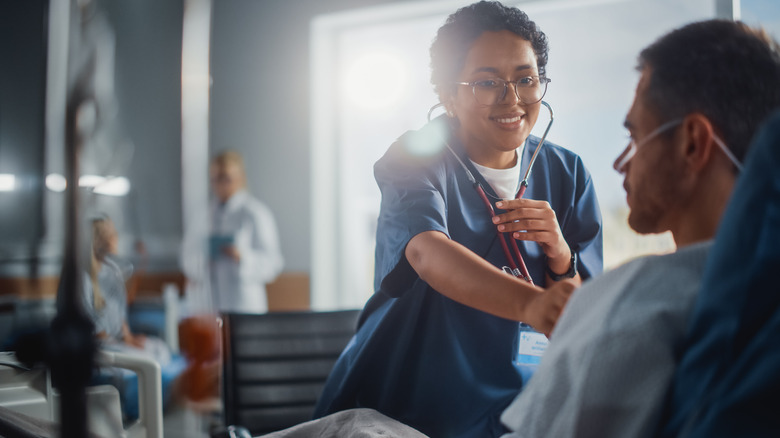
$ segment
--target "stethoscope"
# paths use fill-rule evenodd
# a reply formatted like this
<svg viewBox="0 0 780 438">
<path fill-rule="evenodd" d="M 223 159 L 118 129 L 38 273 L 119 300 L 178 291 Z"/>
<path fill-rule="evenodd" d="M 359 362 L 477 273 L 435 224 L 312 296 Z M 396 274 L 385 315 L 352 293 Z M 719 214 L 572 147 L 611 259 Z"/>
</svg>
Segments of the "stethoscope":
<svg viewBox="0 0 780 438">
<path fill-rule="evenodd" d="M 508 239 L 511 244 L 507 244 L 505 233 L 499 231 L 496 226 L 497 236 L 509 265 L 502 268 L 505 272 L 534 284 L 518 246 L 516 240 L 510 236 Z M 554 114 L 550 105 L 544 101 L 540 102 L 550 111 L 550 119 L 544 132 L 532 156 L 517 193 L 514 199 L 520 199 L 524 194 L 528 185 L 528 181 L 532 168 L 554 120 Z M 496 216 L 495 211 L 482 186 L 476 179 L 462 160 L 455 151 L 451 148 L 446 139 L 443 139 L 444 144 L 456 159 L 466 173 L 467 177 L 474 187 L 489 212 L 491 219 Z M 428 122 L 430 122 L 432 112 L 437 108 L 443 106 L 442 102 L 432 106 L 427 115 Z"/>
</svg>

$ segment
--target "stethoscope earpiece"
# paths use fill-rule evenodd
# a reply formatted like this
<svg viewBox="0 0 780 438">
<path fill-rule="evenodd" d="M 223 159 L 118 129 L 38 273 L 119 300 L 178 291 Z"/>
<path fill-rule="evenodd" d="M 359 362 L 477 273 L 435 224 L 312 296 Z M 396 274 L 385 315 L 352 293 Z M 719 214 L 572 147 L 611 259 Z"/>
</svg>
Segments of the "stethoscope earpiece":
<svg viewBox="0 0 780 438">
<path fill-rule="evenodd" d="M 431 122 L 431 116 L 434 111 L 438 108 L 440 107 L 444 107 L 444 104 L 440 102 L 431 107 L 428 112 L 427 115 L 427 122 Z"/>
</svg>

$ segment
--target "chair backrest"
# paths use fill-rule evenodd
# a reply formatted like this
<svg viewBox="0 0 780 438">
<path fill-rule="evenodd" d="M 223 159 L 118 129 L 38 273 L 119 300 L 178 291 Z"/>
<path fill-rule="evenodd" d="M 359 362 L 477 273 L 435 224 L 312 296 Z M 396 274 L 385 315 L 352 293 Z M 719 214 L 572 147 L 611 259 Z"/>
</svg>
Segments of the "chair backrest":
<svg viewBox="0 0 780 438">
<path fill-rule="evenodd" d="M 330 312 L 303 312 L 252 314 L 223 314 L 224 357 L 223 368 L 223 392 L 225 424 L 246 427 L 254 435 L 280 430 L 311 419 L 315 405 L 333 365 L 355 332 L 360 310 L 347 310 Z"/>
</svg>

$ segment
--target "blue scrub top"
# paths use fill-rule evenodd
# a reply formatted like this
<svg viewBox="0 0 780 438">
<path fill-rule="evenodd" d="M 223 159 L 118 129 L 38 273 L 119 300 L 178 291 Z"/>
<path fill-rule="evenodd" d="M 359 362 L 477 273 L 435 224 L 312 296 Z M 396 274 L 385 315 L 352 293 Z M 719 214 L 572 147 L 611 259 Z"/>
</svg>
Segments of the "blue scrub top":
<svg viewBox="0 0 780 438">
<path fill-rule="evenodd" d="M 376 240 L 375 292 L 363 310 L 356 334 L 339 359 L 330 375 L 316 408 L 315 418 L 354 407 L 373 408 L 432 437 L 498 437 L 506 431 L 498 419 L 502 411 L 515 397 L 522 386 L 521 370 L 514 360 L 518 345 L 519 324 L 460 304 L 440 294 L 419 278 L 405 258 L 405 247 L 411 238 L 424 231 L 440 231 L 498 267 L 506 265 L 507 261 L 486 207 L 453 154 L 444 147 L 444 139 L 460 157 L 493 201 L 499 198 L 469 160 L 462 145 L 453 134 L 446 119 L 442 115 L 418 131 L 408 132 L 390 147 L 374 168 L 382 199 Z M 579 156 L 547 141 L 539 153 L 524 197 L 547 200 L 555 211 L 565 239 L 578 255 L 580 275 L 585 279 L 602 272 L 602 236 L 601 215 L 592 181 Z M 545 256 L 536 242 L 518 242 L 530 273 L 536 284 L 544 285 Z M 526 168 L 539 139 L 528 137 L 522 162 Z M 415 151 L 434 149 L 433 153 L 422 155 Z"/>
</svg>

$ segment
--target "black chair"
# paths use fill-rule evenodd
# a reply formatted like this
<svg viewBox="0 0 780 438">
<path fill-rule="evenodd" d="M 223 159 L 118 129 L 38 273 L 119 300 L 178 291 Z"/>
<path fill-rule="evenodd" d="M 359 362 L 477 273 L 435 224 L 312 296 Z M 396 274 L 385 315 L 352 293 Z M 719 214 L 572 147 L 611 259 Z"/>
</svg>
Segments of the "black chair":
<svg viewBox="0 0 780 438">
<path fill-rule="evenodd" d="M 246 427 L 254 436 L 282 429 L 310 420 L 317 400 L 334 363 L 355 332 L 359 310 L 347 310 L 330 312 L 302 312 L 255 314 L 223 314 L 224 359 L 223 364 L 223 395 L 225 424 Z"/>
</svg>

